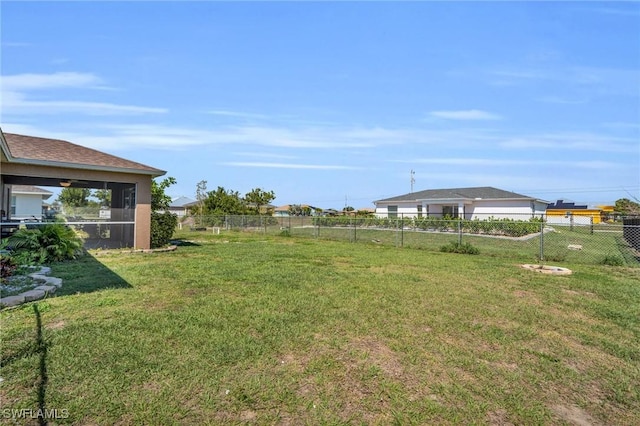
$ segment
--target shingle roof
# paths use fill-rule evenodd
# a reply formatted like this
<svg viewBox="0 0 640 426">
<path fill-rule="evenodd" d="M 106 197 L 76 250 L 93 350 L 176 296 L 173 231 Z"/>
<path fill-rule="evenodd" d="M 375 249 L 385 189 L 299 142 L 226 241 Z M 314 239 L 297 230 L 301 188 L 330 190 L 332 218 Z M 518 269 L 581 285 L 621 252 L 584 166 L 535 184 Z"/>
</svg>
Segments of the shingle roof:
<svg viewBox="0 0 640 426">
<path fill-rule="evenodd" d="M 53 194 L 53 192 L 31 185 L 12 185 L 11 189 L 12 193 L 31 194 L 36 194 L 40 195 L 47 196 L 47 198 Z"/>
<path fill-rule="evenodd" d="M 573 202 L 566 202 L 563 200 L 558 200 L 554 203 L 552 203 L 548 204 L 547 209 L 586 209 L 589 207 L 586 205 L 577 205 Z"/>
<path fill-rule="evenodd" d="M 385 199 L 378 200 L 375 202 L 411 201 L 435 199 L 525 199 L 534 200 L 536 198 L 492 187 L 472 187 L 470 188 L 432 189 L 415 192 Z"/>
<path fill-rule="evenodd" d="M 10 162 L 26 163 L 78 168 L 89 168 L 99 170 L 118 171 L 156 176 L 164 175 L 164 171 L 139 163 L 108 154 L 63 140 L 45 138 L 7 133 L 2 133 L 8 150 L 5 154 Z"/>
<path fill-rule="evenodd" d="M 196 201 L 187 197 L 183 196 L 182 196 L 175 199 L 170 203 L 169 207 L 176 208 L 182 208 L 192 204 L 196 203 Z"/>
</svg>

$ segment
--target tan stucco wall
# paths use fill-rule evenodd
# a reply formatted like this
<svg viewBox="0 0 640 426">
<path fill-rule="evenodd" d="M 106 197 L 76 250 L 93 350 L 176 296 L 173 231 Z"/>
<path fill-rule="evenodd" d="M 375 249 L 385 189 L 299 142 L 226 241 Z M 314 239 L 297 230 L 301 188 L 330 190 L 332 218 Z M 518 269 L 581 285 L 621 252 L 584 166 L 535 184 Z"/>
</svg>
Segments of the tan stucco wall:
<svg viewBox="0 0 640 426">
<path fill-rule="evenodd" d="M 151 178 L 147 176 L 147 179 L 140 179 L 137 183 L 135 221 L 135 231 L 134 242 L 135 248 L 146 249 L 150 249 L 151 233 Z"/>
</svg>

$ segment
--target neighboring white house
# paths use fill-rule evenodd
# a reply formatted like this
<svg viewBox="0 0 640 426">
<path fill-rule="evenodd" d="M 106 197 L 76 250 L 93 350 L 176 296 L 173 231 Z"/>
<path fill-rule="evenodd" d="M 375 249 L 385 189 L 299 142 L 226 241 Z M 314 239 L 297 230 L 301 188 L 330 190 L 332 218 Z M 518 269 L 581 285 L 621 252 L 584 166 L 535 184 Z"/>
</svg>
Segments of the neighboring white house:
<svg viewBox="0 0 640 426">
<path fill-rule="evenodd" d="M 41 220 L 48 205 L 43 202 L 52 196 L 53 192 L 35 186 L 27 185 L 11 185 L 10 209 L 9 216 L 12 220 L 34 219 Z"/>
<path fill-rule="evenodd" d="M 376 217 L 402 217 L 406 218 L 434 216 L 439 217 L 461 217 L 467 219 L 486 219 L 490 217 L 498 219 L 506 218 L 518 220 L 527 220 L 532 217 L 544 215 L 548 202 L 532 197 L 491 187 L 473 187 L 471 188 L 436 189 L 419 191 L 381 200 L 374 201 L 376 208 L 375 213 Z"/>
<path fill-rule="evenodd" d="M 190 207 L 194 206 L 198 202 L 194 200 L 187 197 L 182 196 L 177 198 L 173 198 L 169 206 L 169 212 L 176 214 L 178 218 L 182 218 L 188 215 Z"/>
</svg>

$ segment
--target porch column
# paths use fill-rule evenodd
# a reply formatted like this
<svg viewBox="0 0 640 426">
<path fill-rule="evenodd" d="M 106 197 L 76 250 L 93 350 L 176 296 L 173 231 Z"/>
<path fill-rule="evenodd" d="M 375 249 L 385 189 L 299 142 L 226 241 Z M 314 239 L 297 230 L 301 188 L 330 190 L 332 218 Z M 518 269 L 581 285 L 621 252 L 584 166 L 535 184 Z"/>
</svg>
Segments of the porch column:
<svg viewBox="0 0 640 426">
<path fill-rule="evenodd" d="M 135 248 L 144 249 L 149 249 L 151 242 L 151 178 L 138 181 L 136 187 L 136 199 L 134 244 Z"/>
<path fill-rule="evenodd" d="M 459 202 L 458 209 L 458 216 L 463 219 L 465 219 L 465 205 L 463 202 Z"/>
</svg>

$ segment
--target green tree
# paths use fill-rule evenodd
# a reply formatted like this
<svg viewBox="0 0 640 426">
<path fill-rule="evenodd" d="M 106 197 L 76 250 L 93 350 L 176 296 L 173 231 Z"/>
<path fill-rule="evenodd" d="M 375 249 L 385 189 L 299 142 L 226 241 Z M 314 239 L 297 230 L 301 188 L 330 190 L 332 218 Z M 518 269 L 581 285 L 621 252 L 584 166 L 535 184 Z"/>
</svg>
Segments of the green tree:
<svg viewBox="0 0 640 426">
<path fill-rule="evenodd" d="M 272 191 L 265 191 L 260 188 L 255 188 L 245 195 L 244 199 L 248 206 L 258 214 L 261 214 L 261 208 L 269 203 L 275 199 L 275 193 Z"/>
<path fill-rule="evenodd" d="M 237 191 L 227 190 L 223 187 L 218 186 L 217 190 L 208 192 L 207 196 L 204 200 L 204 214 L 209 215 L 244 215 L 247 211 L 244 199 L 242 199 Z"/>
<path fill-rule="evenodd" d="M 196 197 L 198 204 L 198 211 L 200 219 L 200 225 L 202 226 L 204 223 L 203 219 L 204 211 L 204 201 L 207 197 L 207 181 L 203 180 L 197 184 L 196 191 Z"/>
<path fill-rule="evenodd" d="M 98 189 L 100 190 L 96 190 L 90 195 L 95 198 L 99 201 L 99 205 L 102 207 L 109 207 L 111 204 L 111 190 L 105 189 Z"/>
<path fill-rule="evenodd" d="M 168 177 L 159 182 L 152 180 L 151 191 L 151 239 L 150 243 L 152 248 L 156 248 L 166 246 L 170 241 L 177 225 L 177 216 L 168 210 L 171 202 L 171 197 L 165 194 L 165 190 L 170 186 L 176 183 L 176 179 L 172 177 Z"/>
<path fill-rule="evenodd" d="M 640 215 L 640 204 L 636 202 L 630 200 L 626 198 L 621 198 L 623 199 L 618 199 L 615 203 L 614 208 L 614 212 L 615 212 L 621 215 L 628 216 Z"/>
<path fill-rule="evenodd" d="M 311 216 L 312 211 L 311 207 L 304 205 L 296 204 L 294 204 L 289 206 L 289 215 L 294 216 Z"/>
<path fill-rule="evenodd" d="M 86 207 L 89 203 L 88 199 L 91 194 L 90 189 L 86 188 L 70 188 L 63 188 L 59 195 L 57 199 L 63 206 L 74 207 Z"/>
<path fill-rule="evenodd" d="M 171 202 L 171 197 L 165 194 L 165 190 L 170 186 L 176 184 L 176 179 L 172 177 L 168 177 L 159 182 L 152 180 L 151 191 L 151 210 L 154 211 L 164 210 L 168 210 Z"/>
</svg>

